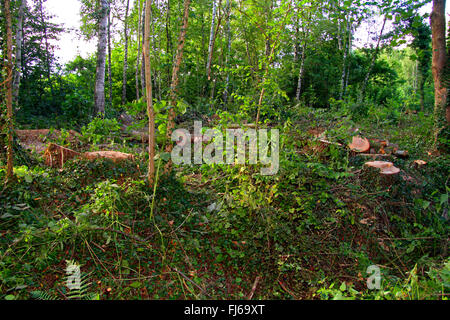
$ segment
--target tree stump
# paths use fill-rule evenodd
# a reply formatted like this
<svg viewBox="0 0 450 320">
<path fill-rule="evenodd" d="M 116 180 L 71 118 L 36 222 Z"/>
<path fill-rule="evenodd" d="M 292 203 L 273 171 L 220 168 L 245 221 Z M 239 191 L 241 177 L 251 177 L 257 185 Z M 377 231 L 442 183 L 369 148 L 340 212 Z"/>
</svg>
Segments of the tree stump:
<svg viewBox="0 0 450 320">
<path fill-rule="evenodd" d="M 370 149 L 370 144 L 369 140 L 366 139 L 359 136 L 354 136 L 352 142 L 348 146 L 353 152 L 360 153 L 365 153 L 369 151 Z"/>
<path fill-rule="evenodd" d="M 365 163 L 362 171 L 363 173 L 363 178 L 366 183 L 371 184 L 377 187 L 386 188 L 386 189 L 397 183 L 399 180 L 399 174 L 401 170 L 394 166 L 393 162 L 381 161 L 373 161 Z"/>
</svg>

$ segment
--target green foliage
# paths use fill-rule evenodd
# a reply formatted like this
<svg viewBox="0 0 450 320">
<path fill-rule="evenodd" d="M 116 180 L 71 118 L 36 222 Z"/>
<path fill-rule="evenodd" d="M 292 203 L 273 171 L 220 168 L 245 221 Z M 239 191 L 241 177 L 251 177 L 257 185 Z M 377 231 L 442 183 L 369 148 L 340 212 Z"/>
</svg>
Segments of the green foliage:
<svg viewBox="0 0 450 320">
<path fill-rule="evenodd" d="M 101 117 L 97 117 L 92 120 L 89 124 L 81 128 L 82 137 L 85 141 L 94 145 L 104 143 L 110 141 L 115 142 L 120 136 L 120 125 L 116 119 L 105 119 Z"/>
</svg>

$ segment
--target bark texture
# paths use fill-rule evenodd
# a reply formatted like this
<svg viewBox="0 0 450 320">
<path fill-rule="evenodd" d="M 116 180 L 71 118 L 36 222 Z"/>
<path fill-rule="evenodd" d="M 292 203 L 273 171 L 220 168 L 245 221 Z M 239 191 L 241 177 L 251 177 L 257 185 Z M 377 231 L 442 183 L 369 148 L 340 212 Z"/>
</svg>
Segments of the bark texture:
<svg viewBox="0 0 450 320">
<path fill-rule="evenodd" d="M 107 38 L 107 33 L 109 6 L 109 0 L 100 0 L 100 16 L 98 30 L 98 37 L 97 60 L 95 90 L 94 99 L 95 97 L 95 114 L 105 114 L 105 79 Z"/>
<path fill-rule="evenodd" d="M 446 33 L 446 25 L 445 14 L 446 0 L 433 0 L 433 8 L 431 16 L 432 38 L 432 49 L 433 53 L 432 60 L 432 70 L 435 87 L 435 112 L 436 130 L 440 132 L 441 123 L 444 117 L 446 118 L 447 125 L 450 124 L 450 111 L 449 106 L 446 105 L 447 93 L 447 89 L 442 80 L 443 73 L 447 60 L 446 45 L 446 41 L 445 37 Z"/>
<path fill-rule="evenodd" d="M 154 184 L 155 172 L 155 165 L 154 161 L 155 155 L 155 124 L 152 94 L 151 67 L 150 52 L 149 53 L 150 47 L 151 23 L 151 0 L 147 0 L 146 3 L 145 26 L 145 30 L 144 45 L 143 49 L 145 68 L 146 88 L 146 92 L 147 110 L 149 122 L 149 157 L 148 178 L 149 184 L 152 185 Z"/>
</svg>

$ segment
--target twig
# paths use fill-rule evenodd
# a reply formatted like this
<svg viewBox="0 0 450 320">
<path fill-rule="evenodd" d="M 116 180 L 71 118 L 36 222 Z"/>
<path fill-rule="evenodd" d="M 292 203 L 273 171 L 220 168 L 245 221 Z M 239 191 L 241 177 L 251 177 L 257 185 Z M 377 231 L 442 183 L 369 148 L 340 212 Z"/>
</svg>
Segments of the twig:
<svg viewBox="0 0 450 320">
<path fill-rule="evenodd" d="M 180 275 L 186 280 L 193 284 L 195 286 L 200 290 L 201 290 L 201 294 L 203 294 L 208 297 L 208 298 L 213 299 L 212 297 L 205 292 L 205 290 L 192 280 L 183 273 L 176 268 L 171 268 L 169 265 L 169 268 L 173 270 Z"/>
<path fill-rule="evenodd" d="M 390 241 L 401 240 L 426 240 L 437 239 L 441 239 L 443 238 L 435 237 L 418 237 L 414 238 L 379 238 L 377 239 L 382 241 L 386 240 Z"/>
<path fill-rule="evenodd" d="M 298 299 L 294 293 L 284 286 L 282 282 L 280 281 L 278 281 L 283 290 L 284 290 L 291 295 L 294 299 L 298 300 Z"/>
<path fill-rule="evenodd" d="M 137 236 L 123 232 L 118 230 L 105 228 L 99 227 L 95 227 L 97 228 L 91 228 L 91 230 L 101 231 L 117 233 L 130 238 L 139 242 L 148 244 L 148 241 Z M 152 237 L 154 235 L 153 233 Z"/>
<path fill-rule="evenodd" d="M 255 280 L 251 291 L 249 295 L 248 296 L 248 300 L 252 300 L 252 299 L 257 288 L 258 284 L 261 279 L 260 275 L 259 277 L 258 275 Z"/>
</svg>

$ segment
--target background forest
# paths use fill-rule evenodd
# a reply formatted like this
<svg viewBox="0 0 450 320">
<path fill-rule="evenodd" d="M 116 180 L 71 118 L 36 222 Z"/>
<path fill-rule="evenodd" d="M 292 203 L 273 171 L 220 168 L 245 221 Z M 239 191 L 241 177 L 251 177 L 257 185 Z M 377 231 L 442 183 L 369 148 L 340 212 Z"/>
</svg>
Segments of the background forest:
<svg viewBox="0 0 450 320">
<path fill-rule="evenodd" d="M 449 126 L 448 96 L 450 28 L 446 24 L 445 0 L 278 0 L 81 0 L 81 38 L 97 42 L 97 52 L 61 64 L 54 51 L 65 26 L 54 23 L 44 0 L 1 0 L 0 41 L 2 98 L 0 180 L 6 182 L 0 191 L 0 298 L 12 299 L 447 299 L 450 292 L 449 229 Z M 231 126 L 280 129 L 280 173 L 274 176 L 260 176 L 258 168 L 250 165 L 172 166 L 170 134 L 174 128 L 192 129 L 195 120 L 222 131 Z M 374 178 L 363 167 L 370 160 L 390 161 L 402 171 L 393 181 Z M 65 285 L 67 265 L 81 264 L 83 287 L 75 293 Z M 129 157 L 124 161 L 79 158 L 80 153 L 115 151 Z M 368 266 L 381 267 L 382 289 L 367 289 Z M 356 137 L 370 140 L 371 148 L 362 153 L 346 146 Z"/>
</svg>

